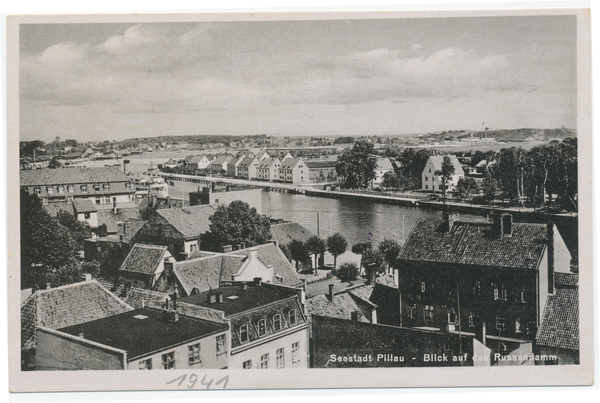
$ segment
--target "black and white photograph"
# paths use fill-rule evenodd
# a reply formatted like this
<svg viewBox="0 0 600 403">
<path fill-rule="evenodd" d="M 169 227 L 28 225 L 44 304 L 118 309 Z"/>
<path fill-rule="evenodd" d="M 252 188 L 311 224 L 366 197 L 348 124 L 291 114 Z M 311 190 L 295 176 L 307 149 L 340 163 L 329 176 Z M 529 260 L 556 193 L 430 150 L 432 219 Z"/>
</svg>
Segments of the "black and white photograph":
<svg viewBox="0 0 600 403">
<path fill-rule="evenodd" d="M 593 380 L 591 184 L 591 117 L 590 22 L 585 9 L 455 12 L 223 13 L 219 14 L 8 16 L 8 209 L 9 241 L 9 327 L 11 391 L 228 389 L 344 387 L 589 385 Z"/>
</svg>

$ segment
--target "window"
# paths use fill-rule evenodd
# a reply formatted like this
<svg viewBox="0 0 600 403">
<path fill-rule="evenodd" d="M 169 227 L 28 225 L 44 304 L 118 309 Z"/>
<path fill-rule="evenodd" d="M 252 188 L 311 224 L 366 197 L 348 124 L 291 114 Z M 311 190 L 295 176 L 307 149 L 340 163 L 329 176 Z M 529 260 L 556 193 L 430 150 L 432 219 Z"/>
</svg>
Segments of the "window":
<svg viewBox="0 0 600 403">
<path fill-rule="evenodd" d="M 219 201 L 219 199 L 215 199 L 215 203 L 218 203 Z"/>
<path fill-rule="evenodd" d="M 52 194 L 53 192 L 53 187 L 51 186 L 47 186 L 47 192 L 48 194 Z"/>
<path fill-rule="evenodd" d="M 425 180 L 425 181 L 429 181 L 427 180 L 429 179 L 426 175 Z"/>
<path fill-rule="evenodd" d="M 526 303 L 525 294 L 525 287 L 523 287 L 517 292 L 516 299 L 515 297 L 516 302 Z"/>
<path fill-rule="evenodd" d="M 67 185 L 67 191 L 71 193 L 74 192 L 74 186 L 72 185 Z"/>
<path fill-rule="evenodd" d="M 278 348 L 276 352 L 276 360 L 277 368 L 284 368 L 285 363 L 284 362 L 284 348 Z"/>
<path fill-rule="evenodd" d="M 248 333 L 248 326 L 246 325 L 242 325 L 240 328 L 240 342 L 243 343 L 248 341 L 249 340 Z"/>
<path fill-rule="evenodd" d="M 294 325 L 297 323 L 296 310 L 290 310 L 288 315 L 289 321 L 290 326 Z"/>
<path fill-rule="evenodd" d="M 102 185 L 104 191 L 105 190 L 107 191 L 110 190 L 110 184 L 106 183 Z"/>
<path fill-rule="evenodd" d="M 88 213 L 84 213 L 84 218 L 86 219 L 90 219 L 91 217 L 91 213 L 87 212 Z"/>
<path fill-rule="evenodd" d="M 173 352 L 167 353 L 162 355 L 161 357 L 162 365 L 163 369 L 175 369 L 175 363 L 174 350 Z"/>
<path fill-rule="evenodd" d="M 457 317 L 456 310 L 453 308 L 451 308 L 448 312 L 448 323 L 456 323 Z"/>
<path fill-rule="evenodd" d="M 95 199 L 95 203 L 98 205 L 101 204 L 101 199 L 100 197 L 96 197 Z"/>
<path fill-rule="evenodd" d="M 58 192 L 62 194 L 63 192 L 64 194 L 64 186 L 62 185 L 58 185 L 57 190 L 58 188 Z"/>
<path fill-rule="evenodd" d="M 261 357 L 261 361 L 260 368 L 263 369 L 268 369 L 269 354 L 267 353 L 268 354 L 263 354 Z"/>
<path fill-rule="evenodd" d="M 35 187 L 34 190 L 34 194 L 39 195 L 41 194 L 41 188 L 39 187 Z"/>
<path fill-rule="evenodd" d="M 278 331 L 281 330 L 281 316 L 282 315 L 278 314 L 274 316 L 273 321 L 273 327 L 274 331 Z"/>
<path fill-rule="evenodd" d="M 431 173 L 431 169 L 429 169 L 429 173 Z"/>
<path fill-rule="evenodd" d="M 98 184 L 94 184 L 93 187 L 94 191 L 100 191 L 100 185 Z"/>
<path fill-rule="evenodd" d="M 443 190 L 443 185 L 439 185 L 439 190 Z"/>
<path fill-rule="evenodd" d="M 258 321 L 257 326 L 257 332 L 259 337 L 264 336 L 266 333 L 266 320 L 262 319 Z"/>
<path fill-rule="evenodd" d="M 408 306 L 407 309 L 407 314 L 408 318 L 413 319 L 415 319 L 416 313 L 416 304 L 411 305 L 413 306 Z"/>
<path fill-rule="evenodd" d="M 434 309 L 433 306 L 427 305 L 425 305 L 424 312 L 425 321 L 426 320 L 433 320 L 433 313 Z"/>
<path fill-rule="evenodd" d="M 494 290 L 494 298 L 495 300 L 499 300 L 506 301 L 507 299 L 507 290 L 505 289 L 503 284 L 499 286 L 497 286 Z"/>
<path fill-rule="evenodd" d="M 475 281 L 475 283 L 473 289 L 473 295 L 475 296 L 480 295 L 481 289 L 481 281 Z"/>
<path fill-rule="evenodd" d="M 222 354 L 226 352 L 226 335 L 218 335 L 216 338 L 216 350 L 217 354 Z"/>
<path fill-rule="evenodd" d="M 243 362 L 243 369 L 252 369 L 252 360 L 248 360 Z"/>
<path fill-rule="evenodd" d="M 426 288 L 426 286 L 425 282 L 421 282 L 421 292 L 425 292 Z"/>
<path fill-rule="evenodd" d="M 469 312 L 468 321 L 468 326 L 470 327 L 474 327 L 475 325 L 475 317 L 473 311 Z"/>
<path fill-rule="evenodd" d="M 85 185 L 80 185 L 80 188 L 82 192 L 86 192 L 86 193 L 88 192 L 87 185 L 83 184 Z"/>
<path fill-rule="evenodd" d="M 428 185 L 425 185 L 425 189 L 428 190 Z"/>
<path fill-rule="evenodd" d="M 188 346 L 188 363 L 191 365 L 195 364 L 199 364 L 201 363 L 200 352 L 200 343 Z"/>
<path fill-rule="evenodd" d="M 504 317 L 496 316 L 496 329 L 499 331 L 504 330 L 505 326 L 505 319 Z"/>
<path fill-rule="evenodd" d="M 111 201 L 109 196 L 105 196 L 104 199 L 105 204 L 110 204 L 111 202 Z"/>
<path fill-rule="evenodd" d="M 295 342 L 293 343 L 292 344 L 292 363 L 296 363 L 300 361 L 299 352 L 299 342 Z"/>
<path fill-rule="evenodd" d="M 515 333 L 522 333 L 522 325 L 520 317 L 515 320 Z"/>
<path fill-rule="evenodd" d="M 152 360 L 150 357 L 149 359 L 143 360 L 139 362 L 139 369 L 142 370 L 151 370 L 152 368 Z"/>
</svg>

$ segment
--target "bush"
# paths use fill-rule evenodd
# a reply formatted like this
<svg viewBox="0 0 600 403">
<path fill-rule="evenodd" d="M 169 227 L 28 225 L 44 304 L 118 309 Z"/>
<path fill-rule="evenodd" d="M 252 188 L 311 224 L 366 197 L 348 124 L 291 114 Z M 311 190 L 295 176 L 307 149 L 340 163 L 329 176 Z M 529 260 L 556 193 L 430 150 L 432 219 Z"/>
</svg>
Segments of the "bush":
<svg viewBox="0 0 600 403">
<path fill-rule="evenodd" d="M 345 282 L 355 280 L 359 274 L 359 270 L 358 266 L 354 263 L 344 263 L 336 270 L 335 274 L 340 280 Z"/>
</svg>

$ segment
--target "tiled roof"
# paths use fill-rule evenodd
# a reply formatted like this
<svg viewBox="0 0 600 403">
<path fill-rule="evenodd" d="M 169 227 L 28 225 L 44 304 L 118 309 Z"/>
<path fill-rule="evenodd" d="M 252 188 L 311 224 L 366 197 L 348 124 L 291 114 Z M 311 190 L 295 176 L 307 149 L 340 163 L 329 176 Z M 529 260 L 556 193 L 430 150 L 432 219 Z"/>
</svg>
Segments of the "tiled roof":
<svg viewBox="0 0 600 403">
<path fill-rule="evenodd" d="M 455 169 L 454 175 L 464 175 L 464 172 L 460 163 L 455 155 L 449 154 L 451 155 L 446 155 L 451 158 L 450 159 Z M 429 158 L 432 162 L 435 170 L 441 170 L 444 158 L 444 156 L 437 155 L 439 156 L 430 156 Z"/>
<path fill-rule="evenodd" d="M 319 295 L 306 300 L 306 313 L 310 323 L 312 319 L 312 315 L 316 315 L 349 320 L 351 319 L 352 312 L 358 312 L 358 320 L 362 322 L 369 322 L 356 302 L 347 292 L 333 295 L 333 302 L 329 300 L 326 295 Z"/>
<path fill-rule="evenodd" d="M 119 230 L 119 224 L 134 219 L 138 220 L 142 218 L 140 210 L 135 207 L 130 208 L 121 208 L 117 209 L 117 213 L 115 214 L 112 209 L 102 209 L 98 210 L 98 225 L 106 224 L 108 233 L 117 233 Z"/>
<path fill-rule="evenodd" d="M 279 247 L 272 243 L 266 243 L 268 244 L 259 245 L 252 248 L 244 249 L 232 252 L 232 253 L 249 255 L 249 249 L 256 249 L 258 259 L 268 266 L 273 266 L 273 271 L 276 278 L 278 278 L 282 281 L 278 282 L 275 280 L 272 282 L 292 287 L 298 287 L 303 285 L 303 283 L 293 266 L 287 259 Z"/>
<path fill-rule="evenodd" d="M 292 169 L 298 164 L 303 161 L 299 158 L 288 158 L 283 161 L 281 166 L 280 169 Z"/>
<path fill-rule="evenodd" d="M 555 294 L 548 296 L 541 325 L 538 329 L 536 337 L 536 344 L 542 346 L 575 350 L 579 350 L 579 309 L 578 288 L 556 288 Z"/>
<path fill-rule="evenodd" d="M 293 222 L 285 222 L 287 223 L 275 224 L 271 224 L 271 233 L 274 239 L 281 245 L 288 244 L 294 239 L 298 240 L 305 241 L 309 238 L 315 235 L 310 231 L 304 227 L 297 223 Z"/>
<path fill-rule="evenodd" d="M 123 226 L 119 226 L 117 232 L 117 236 L 124 235 L 124 241 L 130 242 L 133 237 L 137 234 L 147 221 L 143 220 L 131 219 L 126 221 Z"/>
<path fill-rule="evenodd" d="M 221 155 L 223 156 L 218 156 L 216 159 L 211 162 L 211 165 L 216 165 L 214 164 L 222 165 L 225 163 L 229 162 L 232 158 L 231 156 L 227 155 Z"/>
<path fill-rule="evenodd" d="M 157 210 L 156 213 L 163 217 L 168 222 L 176 228 L 186 239 L 193 238 L 197 238 L 203 233 L 209 231 L 209 217 L 214 214 L 216 209 L 210 205 L 200 205 L 196 206 L 188 206 L 184 208 L 177 208 Z"/>
<path fill-rule="evenodd" d="M 65 212 L 69 214 L 74 215 L 74 210 L 72 202 L 55 202 L 51 203 L 43 204 L 43 208 L 52 216 L 55 217 L 61 212 Z"/>
<path fill-rule="evenodd" d="M 133 308 L 122 301 L 93 279 L 92 281 L 77 283 L 46 290 L 35 291 L 22 305 L 21 310 L 22 346 L 33 347 L 35 343 L 35 330 L 39 326 L 56 329 L 81 323 L 132 310 Z"/>
<path fill-rule="evenodd" d="M 75 210 L 76 214 L 77 213 L 96 212 L 97 210 L 94 204 L 91 200 L 87 199 L 77 199 L 73 200 L 73 206 Z"/>
<path fill-rule="evenodd" d="M 376 278 L 376 284 L 379 284 L 384 285 L 391 288 L 397 288 L 397 285 L 392 276 L 388 275 L 384 275 Z"/>
<path fill-rule="evenodd" d="M 182 286 L 188 295 L 192 292 L 193 288 L 197 288 L 201 292 L 220 287 L 222 255 L 217 255 L 174 263 L 174 273 Z"/>
<path fill-rule="evenodd" d="M 337 166 L 338 162 L 334 160 L 330 161 L 306 161 L 306 165 L 307 167 L 312 169 L 325 168 L 334 168 Z"/>
<path fill-rule="evenodd" d="M 249 167 L 253 162 L 256 158 L 252 157 L 246 157 L 242 159 L 239 164 L 240 167 Z"/>
<path fill-rule="evenodd" d="M 578 287 L 578 273 L 568 273 L 554 272 L 554 279 L 556 287 Z"/>
<path fill-rule="evenodd" d="M 98 167 L 94 168 L 74 167 L 68 167 L 70 168 L 50 169 L 24 170 L 20 171 L 20 186 L 50 185 L 69 184 L 104 183 L 109 182 L 129 182 L 130 178 L 126 175 L 117 167 Z"/>
<path fill-rule="evenodd" d="M 354 288 L 348 290 L 348 293 L 372 305 L 373 305 L 373 302 L 369 300 L 373 291 L 373 286 L 367 285 L 366 285 Z"/>
<path fill-rule="evenodd" d="M 377 159 L 377 170 L 393 170 L 393 167 L 389 158 L 381 158 Z"/>
<path fill-rule="evenodd" d="M 546 247 L 547 239 L 547 228 L 545 224 L 522 223 L 512 223 L 512 236 L 500 239 L 492 236 L 492 224 L 471 222 L 455 222 L 450 232 L 445 232 L 441 229 L 443 221 L 439 220 L 417 220 L 399 256 L 399 261 L 414 261 L 516 268 L 537 269 Z"/>
<path fill-rule="evenodd" d="M 136 287 L 132 287 L 128 292 L 127 295 L 120 296 L 121 299 L 128 304 L 136 309 L 142 308 L 142 300 L 145 307 L 153 307 L 158 308 L 163 306 L 166 299 L 170 299 L 169 295 L 165 293 L 140 288 Z"/>
<path fill-rule="evenodd" d="M 153 275 L 167 250 L 166 246 L 139 244 L 135 244 L 132 248 L 120 267 L 119 271 L 124 271 L 144 274 Z"/>
<path fill-rule="evenodd" d="M 277 158 L 274 158 L 268 157 L 264 159 L 263 159 L 259 165 L 258 168 L 270 168 L 273 164 L 282 162 Z"/>
</svg>

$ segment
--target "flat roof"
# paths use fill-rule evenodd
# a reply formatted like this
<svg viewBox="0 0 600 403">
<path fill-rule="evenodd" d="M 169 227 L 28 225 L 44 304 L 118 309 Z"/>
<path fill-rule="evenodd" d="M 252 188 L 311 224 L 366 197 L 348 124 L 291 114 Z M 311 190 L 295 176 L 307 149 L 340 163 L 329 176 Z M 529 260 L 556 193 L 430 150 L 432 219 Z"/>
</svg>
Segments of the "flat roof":
<svg viewBox="0 0 600 403">
<path fill-rule="evenodd" d="M 246 290 L 242 290 L 240 283 L 236 285 L 224 286 L 212 290 L 203 292 L 179 299 L 178 301 L 222 311 L 228 316 L 250 310 L 295 296 L 297 292 L 288 288 L 265 285 L 260 286 L 249 284 Z M 208 303 L 208 293 L 223 293 L 223 303 Z"/>
<path fill-rule="evenodd" d="M 82 333 L 84 339 L 127 351 L 129 360 L 154 352 L 167 349 L 173 346 L 229 329 L 227 325 L 187 316 L 180 314 L 178 322 L 169 322 L 162 319 L 162 311 L 158 309 L 142 308 L 131 311 L 76 325 L 63 328 L 57 330 L 76 336 Z"/>
</svg>

